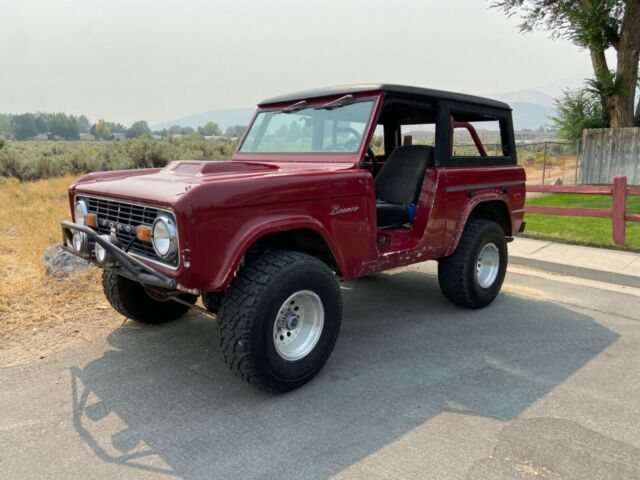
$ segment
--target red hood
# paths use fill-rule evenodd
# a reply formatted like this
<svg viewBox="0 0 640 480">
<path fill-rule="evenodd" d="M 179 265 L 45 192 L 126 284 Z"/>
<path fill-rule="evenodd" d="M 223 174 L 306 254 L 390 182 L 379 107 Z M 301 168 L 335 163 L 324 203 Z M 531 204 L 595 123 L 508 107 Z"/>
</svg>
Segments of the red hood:
<svg viewBox="0 0 640 480">
<path fill-rule="evenodd" d="M 313 176 L 352 168 L 354 164 L 340 163 L 316 163 L 298 162 L 267 163 L 232 161 L 221 162 L 211 161 L 185 161 L 172 162 L 162 169 L 148 169 L 93 173 L 80 178 L 74 186 L 76 192 L 104 196 L 148 203 L 172 206 L 195 193 L 206 185 L 216 185 L 215 191 L 219 200 L 223 192 L 233 195 L 238 190 L 236 186 L 243 185 L 242 191 L 246 193 L 248 185 L 264 185 L 264 180 L 270 177 Z M 211 198 L 213 204 L 217 205 L 215 199 Z"/>
</svg>

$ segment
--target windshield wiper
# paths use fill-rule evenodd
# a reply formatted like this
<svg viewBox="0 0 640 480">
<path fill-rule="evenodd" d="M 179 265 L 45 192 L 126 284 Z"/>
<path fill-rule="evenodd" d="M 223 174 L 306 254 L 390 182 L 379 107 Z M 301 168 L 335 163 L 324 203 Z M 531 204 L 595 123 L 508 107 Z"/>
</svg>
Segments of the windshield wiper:
<svg viewBox="0 0 640 480">
<path fill-rule="evenodd" d="M 307 102 L 306 100 L 302 100 L 281 109 L 281 113 L 290 113 L 301 110 Z"/>
<path fill-rule="evenodd" d="M 319 107 L 316 107 L 316 109 L 321 109 L 332 110 L 343 106 L 348 105 L 354 102 L 354 95 L 348 94 L 330 102 L 324 104 Z"/>
</svg>

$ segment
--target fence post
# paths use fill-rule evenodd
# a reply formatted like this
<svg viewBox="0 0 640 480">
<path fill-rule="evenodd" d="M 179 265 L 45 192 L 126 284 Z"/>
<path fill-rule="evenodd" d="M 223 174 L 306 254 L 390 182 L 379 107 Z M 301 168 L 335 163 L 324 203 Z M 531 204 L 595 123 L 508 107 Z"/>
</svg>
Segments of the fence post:
<svg viewBox="0 0 640 480">
<path fill-rule="evenodd" d="M 546 184 L 545 183 L 546 164 L 547 154 L 547 142 L 545 142 L 544 145 L 544 156 L 543 160 L 542 179 L 542 185 Z"/>
<path fill-rule="evenodd" d="M 613 180 L 612 197 L 612 228 L 613 242 L 618 245 L 624 245 L 626 233 L 626 192 L 627 178 L 624 176 L 615 176 Z"/>
<path fill-rule="evenodd" d="M 580 140 L 576 140 L 576 156 L 575 175 L 575 179 L 574 184 L 578 186 L 578 171 L 580 159 Z"/>
</svg>

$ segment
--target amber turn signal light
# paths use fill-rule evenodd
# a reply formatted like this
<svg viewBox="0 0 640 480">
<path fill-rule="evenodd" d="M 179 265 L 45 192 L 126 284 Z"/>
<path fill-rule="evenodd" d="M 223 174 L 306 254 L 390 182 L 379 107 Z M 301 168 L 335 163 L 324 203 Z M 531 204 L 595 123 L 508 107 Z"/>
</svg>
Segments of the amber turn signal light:
<svg viewBox="0 0 640 480">
<path fill-rule="evenodd" d="M 136 228 L 136 238 L 141 241 L 146 242 L 151 242 L 151 228 L 148 226 L 138 225 Z"/>
<path fill-rule="evenodd" d="M 85 217 L 85 224 L 90 227 L 97 227 L 97 215 L 94 213 L 87 213 Z"/>
</svg>

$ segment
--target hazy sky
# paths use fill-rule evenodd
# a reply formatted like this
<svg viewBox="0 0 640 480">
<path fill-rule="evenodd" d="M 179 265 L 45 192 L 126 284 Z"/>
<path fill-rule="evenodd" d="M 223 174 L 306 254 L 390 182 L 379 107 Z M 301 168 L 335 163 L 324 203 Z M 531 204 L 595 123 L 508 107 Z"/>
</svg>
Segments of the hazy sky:
<svg viewBox="0 0 640 480">
<path fill-rule="evenodd" d="M 551 41 L 545 32 L 522 35 L 517 32 L 517 22 L 490 8 L 485 0 L 320 0 L 225 1 L 183 0 L 2 0 L 0 10 L 0 112 L 61 111 L 127 123 L 141 118 L 153 123 L 211 110 L 252 106 L 263 98 L 293 90 L 336 84 L 367 82 L 387 82 L 411 84 L 471 93 L 502 92 L 534 88 L 590 73 L 589 55 L 564 41 Z"/>
</svg>

